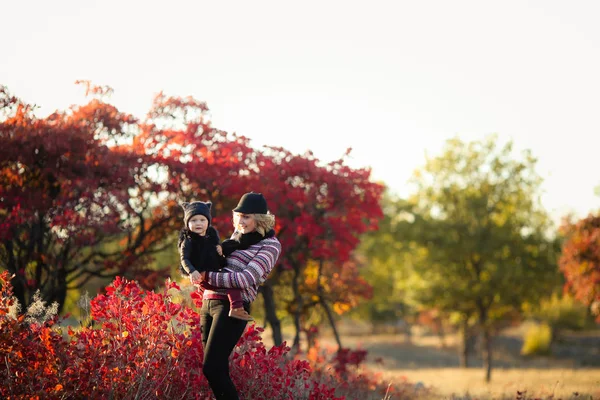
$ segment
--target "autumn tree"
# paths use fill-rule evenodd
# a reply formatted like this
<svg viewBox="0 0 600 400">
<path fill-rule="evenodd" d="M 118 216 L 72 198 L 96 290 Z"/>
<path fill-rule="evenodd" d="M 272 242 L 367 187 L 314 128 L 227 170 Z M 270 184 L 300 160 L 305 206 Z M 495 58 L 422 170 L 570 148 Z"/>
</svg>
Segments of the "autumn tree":
<svg viewBox="0 0 600 400">
<path fill-rule="evenodd" d="M 513 158 L 512 142 L 500 147 L 494 135 L 485 140 L 466 143 L 458 139 L 449 140 L 441 155 L 428 159 L 424 167 L 416 171 L 414 180 L 417 190 L 411 200 L 412 205 L 406 210 L 411 218 L 404 218 L 406 226 L 399 230 L 398 240 L 416 243 L 423 258 L 412 259 L 410 285 L 413 297 L 422 305 L 444 312 L 455 312 L 465 320 L 475 318 L 483 336 L 484 365 L 486 381 L 491 379 L 492 361 L 492 338 L 497 321 L 520 312 L 521 306 L 525 301 L 535 301 L 557 285 L 556 241 L 548 236 L 551 232 L 550 220 L 539 201 L 541 179 L 535 171 L 536 161 L 527 150 L 521 158 Z"/>
<path fill-rule="evenodd" d="M 284 149 L 269 147 L 256 160 L 260 168 L 259 178 L 278 183 L 265 188 L 267 197 L 277 217 L 279 230 L 278 234 L 283 250 L 278 267 L 266 284 L 267 291 L 280 284 L 290 284 L 293 296 L 285 301 L 285 308 L 293 316 L 295 328 L 294 347 L 298 349 L 303 316 L 314 307 L 321 307 L 336 334 L 333 312 L 340 313 L 355 305 L 360 299 L 370 297 L 370 286 L 359 274 L 353 253 L 359 242 L 360 235 L 375 228 L 382 215 L 380 204 L 383 186 L 370 180 L 370 169 L 354 169 L 346 165 L 346 157 L 324 164 L 309 152 L 303 155 L 295 155 Z M 340 348 L 341 343 L 336 333 Z"/>
<path fill-rule="evenodd" d="M 166 230 L 171 229 L 168 207 L 151 207 L 153 201 L 166 189 L 165 185 L 150 178 L 150 170 L 156 166 L 152 158 L 128 145 L 135 131 L 136 119 L 102 100 L 110 89 L 93 87 L 88 84 L 88 93 L 95 96 L 89 103 L 41 118 L 34 116 L 34 107 L 9 94 L 7 88 L 0 89 L 0 219 L 0 266 L 14 275 L 13 283 L 18 301 L 26 308 L 35 291 L 40 290 L 43 301 L 56 302 L 62 307 L 68 290 L 82 286 L 92 277 L 110 277 L 121 275 L 138 278 L 146 287 L 152 287 L 161 272 L 146 269 L 153 252 L 159 250 Z"/>
<path fill-rule="evenodd" d="M 359 234 L 375 227 L 381 213 L 379 202 L 382 186 L 370 181 L 370 171 L 366 169 L 354 169 L 347 166 L 344 158 L 325 164 L 309 153 L 299 156 L 279 147 L 252 148 L 249 139 L 212 128 L 205 114 L 206 105 L 191 98 L 175 98 L 159 95 L 148 117 L 150 121 L 141 126 L 141 134 L 134 140 L 137 145 L 152 150 L 152 155 L 169 171 L 164 173 L 179 197 L 209 199 L 215 204 L 216 216 L 213 220 L 219 231 L 226 235 L 231 231 L 231 212 L 240 196 L 247 191 L 260 191 L 267 197 L 270 209 L 276 216 L 276 230 L 283 249 L 279 262 L 271 276 L 260 289 L 264 301 L 266 318 L 273 329 L 274 343 L 282 343 L 281 324 L 276 312 L 278 304 L 293 315 L 297 327 L 296 344 L 299 339 L 300 319 L 310 307 L 321 306 L 333 322 L 332 310 L 341 312 L 356 303 L 361 296 L 369 296 L 370 288 L 359 275 L 355 264 L 351 259 L 352 250 L 357 246 Z M 293 301 L 276 300 L 275 288 L 280 285 L 292 287 Z M 305 273 L 309 264 L 316 265 L 316 277 Z"/>
<path fill-rule="evenodd" d="M 283 245 L 282 256 L 272 276 L 262 288 L 266 310 L 278 344 L 282 341 L 273 287 L 289 285 L 293 288 L 294 304 L 313 304 L 303 299 L 318 298 L 318 303 L 333 320 L 331 310 L 341 312 L 356 303 L 361 296 L 368 296 L 370 288 L 360 277 L 350 256 L 360 234 L 375 227 L 381 212 L 378 203 L 382 187 L 370 181 L 370 170 L 348 168 L 344 159 L 325 164 L 310 154 L 295 155 L 284 149 L 275 148 L 253 149 L 248 138 L 219 130 L 212 126 L 205 103 L 190 97 L 172 97 L 158 93 L 147 115 L 141 120 L 120 111 L 105 101 L 111 89 L 95 87 L 84 81 L 93 99 L 87 104 L 41 118 L 34 116 L 33 108 L 3 90 L 1 98 L 0 153 L 1 182 L 0 195 L 2 224 L 0 254 L 1 267 L 14 274 L 14 286 L 20 302 L 26 306 L 34 291 L 40 288 L 44 301 L 63 303 L 66 291 L 82 286 L 91 278 L 121 275 L 139 280 L 145 287 L 152 288 L 158 276 L 169 272 L 148 270 L 153 254 L 166 248 L 176 251 L 173 240 L 181 225 L 180 202 L 197 199 L 214 201 L 214 224 L 224 237 L 231 232 L 231 211 L 242 194 L 249 191 L 261 191 L 267 196 L 271 210 L 277 217 L 276 231 Z M 307 270 L 316 270 L 316 279 Z M 301 311 L 292 311 L 299 318 Z"/>
<path fill-rule="evenodd" d="M 562 225 L 561 230 L 565 237 L 559 262 L 560 269 L 564 275 L 566 281 L 565 290 L 571 292 L 580 301 L 588 307 L 596 317 L 596 321 L 600 322 L 600 215 L 591 214 L 587 217 L 574 222 L 568 219 Z"/>
</svg>

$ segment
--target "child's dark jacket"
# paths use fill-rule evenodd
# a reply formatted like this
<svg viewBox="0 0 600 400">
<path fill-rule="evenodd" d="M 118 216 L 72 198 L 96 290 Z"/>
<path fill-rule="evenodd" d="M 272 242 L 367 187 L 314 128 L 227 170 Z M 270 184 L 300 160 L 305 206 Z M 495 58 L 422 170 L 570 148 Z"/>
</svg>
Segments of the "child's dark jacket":
<svg viewBox="0 0 600 400">
<path fill-rule="evenodd" d="M 182 229 L 179 236 L 178 246 L 180 257 L 180 269 L 182 273 L 188 275 L 195 271 L 201 272 L 206 271 L 215 271 L 225 266 L 225 258 L 221 256 L 217 253 L 216 247 L 221 242 L 217 231 L 211 226 L 209 226 L 205 236 L 201 236 L 186 229 Z"/>
</svg>

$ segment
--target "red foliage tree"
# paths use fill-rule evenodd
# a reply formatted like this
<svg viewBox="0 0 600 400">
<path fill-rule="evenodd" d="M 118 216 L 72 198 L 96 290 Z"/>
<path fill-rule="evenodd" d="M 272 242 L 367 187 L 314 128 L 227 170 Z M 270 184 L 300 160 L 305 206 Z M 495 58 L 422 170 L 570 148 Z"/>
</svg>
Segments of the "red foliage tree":
<svg viewBox="0 0 600 400">
<path fill-rule="evenodd" d="M 241 195 L 248 191 L 260 191 L 268 198 L 270 209 L 277 217 L 276 229 L 283 250 L 279 265 L 269 280 L 261 289 L 265 302 L 265 312 L 273 330 L 275 343 L 280 344 L 282 340 L 273 289 L 279 284 L 291 282 L 295 294 L 293 303 L 297 305 L 295 315 L 298 322 L 303 309 L 312 304 L 303 300 L 317 294 L 321 305 L 326 308 L 334 301 L 354 303 L 357 297 L 368 296 L 370 288 L 359 276 L 353 263 L 349 262 L 352 251 L 357 245 L 359 235 L 375 227 L 382 214 L 379 204 L 384 186 L 370 181 L 370 169 L 350 169 L 343 158 L 325 165 L 311 154 L 295 155 L 283 148 L 267 147 L 262 150 L 253 149 L 248 139 L 213 128 L 205 115 L 206 105 L 191 98 L 167 97 L 159 94 L 148 117 L 152 121 L 143 125 L 136 142 L 141 148 L 152 149 L 152 155 L 163 165 L 168 166 L 169 181 L 181 197 L 211 199 L 215 205 L 216 215 L 213 223 L 226 235 L 231 231 L 230 212 Z M 325 261 L 327 266 L 315 285 L 305 285 L 304 271 L 310 260 Z M 335 274 L 345 279 L 330 279 Z M 286 278 L 289 272 L 293 275 L 291 280 Z M 346 300 L 342 300 L 335 295 L 345 296 Z M 297 323 L 297 333 L 302 329 Z"/>
<path fill-rule="evenodd" d="M 9 95 L 5 88 L 0 93 L 0 171 L 0 233 L 0 266 L 16 276 L 13 281 L 17 298 L 26 307 L 35 290 L 41 289 L 43 300 L 63 304 L 67 290 L 82 286 L 92 277 L 113 277 L 119 275 L 138 280 L 146 288 L 154 287 L 163 271 L 150 271 L 147 267 L 154 253 L 173 244 L 172 233 L 182 227 L 178 202 L 196 199 L 213 200 L 215 213 L 214 223 L 224 237 L 231 231 L 231 211 L 242 194 L 250 190 L 264 192 L 277 219 L 276 230 L 284 248 L 279 265 L 262 290 L 267 315 L 275 333 L 275 343 L 282 343 L 273 289 L 279 285 L 292 284 L 295 299 L 285 306 L 294 312 L 297 321 L 316 295 L 322 308 L 353 303 L 362 296 L 368 296 L 369 288 L 361 279 L 350 257 L 360 234 L 374 228 L 382 214 L 379 204 L 383 186 L 370 181 L 370 170 L 349 168 L 343 159 L 324 164 L 311 154 L 295 155 L 284 149 L 269 147 L 259 150 L 252 148 L 249 139 L 213 128 L 208 117 L 206 104 L 195 99 L 158 95 L 143 122 L 122 112 L 103 100 L 111 89 L 84 82 L 89 95 L 95 96 L 89 103 L 42 118 L 34 117 L 31 106 Z M 319 264 L 317 280 L 305 273 L 310 262 Z"/>
<path fill-rule="evenodd" d="M 63 305 L 68 290 L 81 287 L 92 277 L 110 278 L 119 275 L 137 279 L 145 288 L 153 288 L 169 271 L 152 271 L 147 268 L 154 253 L 173 245 L 170 234 L 180 227 L 178 202 L 192 198 L 211 199 L 216 202 L 217 212 L 224 207 L 231 209 L 233 200 L 246 190 L 242 176 L 247 173 L 247 157 L 255 153 L 246 140 L 212 128 L 206 118 L 207 105 L 190 98 L 183 99 L 157 95 L 146 119 L 141 122 L 102 100 L 112 89 L 93 86 L 88 82 L 80 82 L 86 85 L 86 93 L 95 96 L 89 103 L 39 119 L 33 113 L 33 107 L 10 95 L 5 87 L 0 90 L 0 205 L 0 267 L 12 273 L 16 297 L 26 307 L 38 289 L 45 301 Z M 230 229 L 229 217 L 215 220 L 224 229 Z"/>
<path fill-rule="evenodd" d="M 219 231 L 227 232 L 231 231 L 231 212 L 240 195 L 250 190 L 252 178 L 258 171 L 255 161 L 257 150 L 251 147 L 248 139 L 213 128 L 206 114 L 208 110 L 207 105 L 192 98 L 169 97 L 162 94 L 157 95 L 145 121 L 139 125 L 141 131 L 134 139 L 134 146 L 141 152 L 146 152 L 163 168 L 162 175 L 171 192 L 179 199 L 193 199 L 212 200 L 215 217 L 214 222 Z"/>
<path fill-rule="evenodd" d="M 597 315 L 597 321 L 600 322 L 600 215 L 591 215 L 576 222 L 565 221 L 561 228 L 566 238 L 562 248 L 562 254 L 559 261 L 559 266 L 566 279 L 565 289 L 573 293 L 576 298 L 586 305 L 591 307 L 593 312 Z"/>
<path fill-rule="evenodd" d="M 13 282 L 17 298 L 24 306 L 28 305 L 34 291 L 40 290 L 43 300 L 63 305 L 68 290 L 84 285 L 92 276 L 113 277 L 120 274 L 138 278 L 150 288 L 154 285 L 159 274 L 146 268 L 153 251 L 159 250 L 158 245 L 170 227 L 169 213 L 163 208 L 151 208 L 152 196 L 167 189 L 161 182 L 151 179 L 150 170 L 156 167 L 153 159 L 130 144 L 138 120 L 97 98 L 82 106 L 75 106 L 64 112 L 55 112 L 44 119 L 33 115 L 33 107 L 10 95 L 6 88 L 0 88 L 1 119 L 0 124 L 0 266 L 14 275 Z M 103 96 L 107 90 L 90 87 L 88 82 L 88 92 Z"/>
<path fill-rule="evenodd" d="M 352 304 L 358 297 L 369 297 L 370 288 L 357 272 L 355 263 L 351 261 L 352 252 L 358 244 L 360 235 L 377 227 L 377 223 L 382 216 L 380 201 L 384 188 L 381 184 L 370 182 L 370 169 L 352 169 L 345 164 L 345 157 L 323 165 L 310 151 L 304 155 L 295 155 L 282 148 L 269 147 L 266 152 L 257 157 L 261 179 L 280 183 L 267 187 L 266 195 L 275 206 L 275 212 L 278 218 L 279 236 L 283 249 L 278 270 L 273 274 L 263 289 L 263 294 L 273 286 L 290 281 L 294 295 L 286 307 L 294 316 L 296 331 L 293 347 L 298 348 L 300 332 L 304 330 L 301 320 L 307 310 L 317 305 L 322 307 L 334 329 L 332 312 L 330 306 L 335 302 Z M 307 268 L 311 263 L 318 266 L 311 269 Z"/>
</svg>

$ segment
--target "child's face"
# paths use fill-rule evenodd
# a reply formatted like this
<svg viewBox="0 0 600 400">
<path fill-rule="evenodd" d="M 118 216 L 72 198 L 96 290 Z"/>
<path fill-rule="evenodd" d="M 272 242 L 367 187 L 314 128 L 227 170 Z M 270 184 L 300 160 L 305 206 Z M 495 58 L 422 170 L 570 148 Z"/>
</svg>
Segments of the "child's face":
<svg viewBox="0 0 600 400">
<path fill-rule="evenodd" d="M 203 215 L 196 215 L 189 219 L 188 224 L 188 228 L 189 230 L 202 236 L 204 236 L 208 227 L 208 219 Z"/>
<path fill-rule="evenodd" d="M 256 229 L 256 222 L 253 214 L 234 213 L 234 223 L 235 229 L 239 231 L 243 234 L 250 233 Z"/>
</svg>

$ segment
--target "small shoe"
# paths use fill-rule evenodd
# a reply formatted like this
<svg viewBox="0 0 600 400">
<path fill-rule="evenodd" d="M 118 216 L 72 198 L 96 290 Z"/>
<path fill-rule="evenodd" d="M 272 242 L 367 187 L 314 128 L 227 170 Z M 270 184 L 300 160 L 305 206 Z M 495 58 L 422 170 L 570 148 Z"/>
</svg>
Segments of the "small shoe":
<svg viewBox="0 0 600 400">
<path fill-rule="evenodd" d="M 228 312 L 230 317 L 246 321 L 254 321 L 253 317 L 248 314 L 245 309 L 241 308 L 234 308 L 236 309 L 232 309 Z"/>
</svg>

